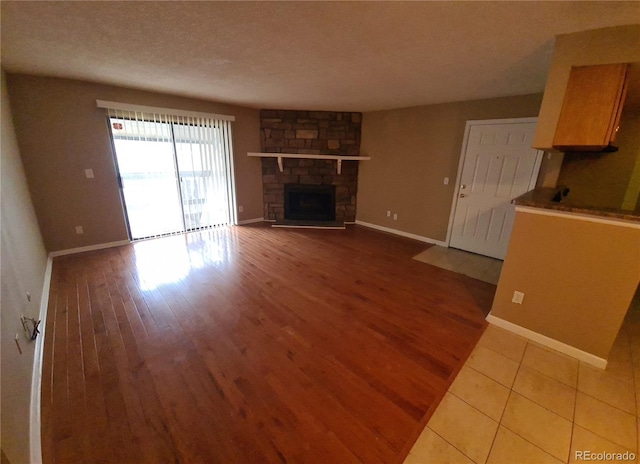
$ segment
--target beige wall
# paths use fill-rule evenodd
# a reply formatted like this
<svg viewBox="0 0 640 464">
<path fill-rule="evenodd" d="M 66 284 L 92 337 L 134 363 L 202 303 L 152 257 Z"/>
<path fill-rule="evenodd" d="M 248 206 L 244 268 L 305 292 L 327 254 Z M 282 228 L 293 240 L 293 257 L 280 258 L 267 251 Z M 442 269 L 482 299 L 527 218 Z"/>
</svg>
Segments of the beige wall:
<svg viewBox="0 0 640 464">
<path fill-rule="evenodd" d="M 557 36 L 554 49 L 554 53 L 544 92 L 544 97 L 541 105 L 538 124 L 533 146 L 545 150 L 551 150 L 554 136 L 570 72 L 572 66 L 591 65 L 615 63 L 630 63 L 640 61 L 640 24 L 599 29 Z"/>
<path fill-rule="evenodd" d="M 491 312 L 492 315 L 597 356 L 606 359 L 627 311 L 640 279 L 640 229 L 570 219 L 517 212 L 509 246 Z M 515 290 L 525 293 L 522 306 L 511 302 Z"/>
<path fill-rule="evenodd" d="M 32 462 L 29 453 L 30 398 L 35 344 L 25 338 L 20 318 L 22 314 L 38 320 L 47 260 L 47 256 L 37 223 L 19 153 L 6 89 L 5 76 L 3 71 L 1 90 L 1 192 L 1 221 L 0 225 L 1 245 L 1 296 L 2 308 L 0 312 L 1 342 L 0 374 L 1 406 L 1 446 L 8 459 L 15 464 Z M 13 338 L 18 334 L 23 353 L 19 354 Z M 30 302 L 25 298 L 28 291 L 33 296 Z"/>
<path fill-rule="evenodd" d="M 581 153 L 566 153 L 557 184 L 569 186 L 571 190 L 568 199 L 577 203 L 596 207 L 634 210 L 637 200 L 637 190 L 635 196 L 635 201 L 628 201 L 625 205 L 625 198 L 630 185 L 636 164 L 640 162 L 640 108 L 625 108 L 621 120 L 620 130 L 616 139 L 616 145 L 620 147 L 618 152 L 597 154 Z"/>
<path fill-rule="evenodd" d="M 246 152 L 259 151 L 259 119 L 258 110 L 174 96 L 72 80 L 21 75 L 8 75 L 8 89 L 14 113 L 16 131 L 29 186 L 47 250 L 54 251 L 128 239 L 118 187 L 104 110 L 96 108 L 96 99 L 134 104 L 234 115 L 236 119 L 232 126 L 237 198 L 238 204 L 244 206 L 244 212 L 239 214 L 239 220 L 262 217 L 262 192 L 260 159 L 246 157 Z M 84 177 L 85 168 L 93 169 L 95 178 L 91 180 Z M 75 225 L 83 225 L 85 235 L 75 235 Z"/>
<path fill-rule="evenodd" d="M 363 221 L 441 241 L 445 241 L 466 121 L 473 120 L 512 118 L 537 116 L 542 94 L 528 95 L 433 105 L 386 111 L 365 113 L 363 117 L 361 155 L 371 156 L 372 160 L 360 162 L 357 219 Z M 385 217 L 388 209 L 398 214 L 398 221 Z M 443 185 L 443 177 L 449 177 L 449 185 Z"/>
</svg>

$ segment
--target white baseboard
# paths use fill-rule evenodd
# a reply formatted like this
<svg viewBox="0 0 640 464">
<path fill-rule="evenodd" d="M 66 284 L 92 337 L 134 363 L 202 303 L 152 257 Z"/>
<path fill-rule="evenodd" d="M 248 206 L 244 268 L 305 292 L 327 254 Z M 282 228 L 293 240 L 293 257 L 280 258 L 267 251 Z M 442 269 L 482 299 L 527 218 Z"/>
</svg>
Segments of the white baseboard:
<svg viewBox="0 0 640 464">
<path fill-rule="evenodd" d="M 446 242 L 410 233 L 404 232 L 399 230 L 386 227 L 366 222 L 360 220 L 356 220 L 355 224 L 374 229 L 409 238 L 420 241 L 445 247 L 447 246 Z"/>
<path fill-rule="evenodd" d="M 50 252 L 49 255 L 50 258 L 66 255 L 79 253 L 103 249 L 120 246 L 127 245 L 131 243 L 129 240 L 124 240 L 120 241 L 110 242 L 105 243 L 75 248 Z"/>
<path fill-rule="evenodd" d="M 517 325 L 505 320 L 489 314 L 486 318 L 488 322 L 508 331 L 516 334 L 547 347 L 577 359 L 600 369 L 606 369 L 608 361 L 604 359 L 559 341 Z"/>
<path fill-rule="evenodd" d="M 40 333 L 35 342 L 34 358 L 32 376 L 30 415 L 30 463 L 35 464 L 42 464 L 41 431 L 41 388 L 43 361 L 46 322 L 52 272 L 52 265 L 53 261 L 50 255 L 47 260 L 40 305 L 39 313 L 40 327 L 39 325 Z"/>
<path fill-rule="evenodd" d="M 259 218 L 255 218 L 238 221 L 237 225 L 243 225 L 261 222 L 265 221 L 263 220 L 265 219 L 261 217 Z"/>
</svg>

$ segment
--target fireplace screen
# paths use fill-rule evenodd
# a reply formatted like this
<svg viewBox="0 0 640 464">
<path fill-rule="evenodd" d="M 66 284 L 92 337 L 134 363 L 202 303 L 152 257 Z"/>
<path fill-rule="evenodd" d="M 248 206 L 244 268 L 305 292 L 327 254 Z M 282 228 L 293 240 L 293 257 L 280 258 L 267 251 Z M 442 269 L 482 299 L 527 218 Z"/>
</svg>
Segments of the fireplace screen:
<svg viewBox="0 0 640 464">
<path fill-rule="evenodd" d="M 285 219 L 294 220 L 334 221 L 336 216 L 335 211 L 335 186 L 329 185 L 285 184 L 284 195 L 284 213 Z"/>
</svg>

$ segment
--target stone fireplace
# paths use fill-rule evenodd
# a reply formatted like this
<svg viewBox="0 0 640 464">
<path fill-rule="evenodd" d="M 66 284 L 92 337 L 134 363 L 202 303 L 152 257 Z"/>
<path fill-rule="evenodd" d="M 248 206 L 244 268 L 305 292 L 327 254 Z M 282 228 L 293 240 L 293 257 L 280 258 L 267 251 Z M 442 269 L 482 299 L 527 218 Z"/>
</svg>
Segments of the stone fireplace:
<svg viewBox="0 0 640 464">
<path fill-rule="evenodd" d="M 281 159 L 281 171 L 277 158 L 262 157 L 262 167 L 264 218 L 271 221 L 304 220 L 291 217 L 291 206 L 297 206 L 302 210 L 320 206 L 327 207 L 327 194 L 332 201 L 333 214 L 315 212 L 318 221 L 354 222 L 356 214 L 358 162 L 347 158 L 359 155 L 361 132 L 361 113 L 345 112 L 312 111 L 260 110 L 261 125 L 260 136 L 262 153 L 274 153 L 310 155 L 324 155 L 345 157 L 344 163 L 333 159 L 312 159 L 289 157 Z M 301 218 L 305 215 L 299 212 L 293 215 Z"/>
</svg>

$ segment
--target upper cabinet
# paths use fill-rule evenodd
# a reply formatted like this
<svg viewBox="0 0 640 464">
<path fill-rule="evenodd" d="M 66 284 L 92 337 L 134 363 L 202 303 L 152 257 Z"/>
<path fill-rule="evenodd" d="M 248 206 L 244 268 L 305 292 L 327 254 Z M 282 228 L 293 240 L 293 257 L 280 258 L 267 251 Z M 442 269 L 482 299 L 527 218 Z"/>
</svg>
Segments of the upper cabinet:
<svg viewBox="0 0 640 464">
<path fill-rule="evenodd" d="M 614 141 L 617 130 L 626 92 L 627 63 L 612 64 L 572 67 L 553 141 L 553 147 L 561 151 L 599 151 L 606 147 Z"/>
<path fill-rule="evenodd" d="M 563 152 L 569 150 L 554 147 L 554 140 L 567 89 L 574 85 L 568 85 L 571 72 L 576 67 L 587 67 L 620 63 L 640 63 L 640 24 L 632 24 L 560 35 L 556 36 L 553 54 L 546 82 L 535 135 L 532 144 L 534 148 L 553 153 Z M 550 173 L 546 183 L 551 186 L 555 186 L 553 174 L 559 172 L 562 156 L 553 155 L 549 161 L 545 156 L 545 169 Z M 594 117 L 581 106 L 573 117 Z M 597 82 L 597 86 L 591 81 L 587 86 L 599 92 L 601 82 Z M 607 142 L 599 141 L 598 146 L 606 146 Z M 578 146 L 583 147 L 585 142 L 581 141 Z M 627 76 L 631 90 L 632 83 Z M 583 129 L 575 132 L 583 134 Z M 566 146 L 572 146 L 572 142 L 568 142 Z M 585 104 L 583 100 L 577 104 Z"/>
</svg>

